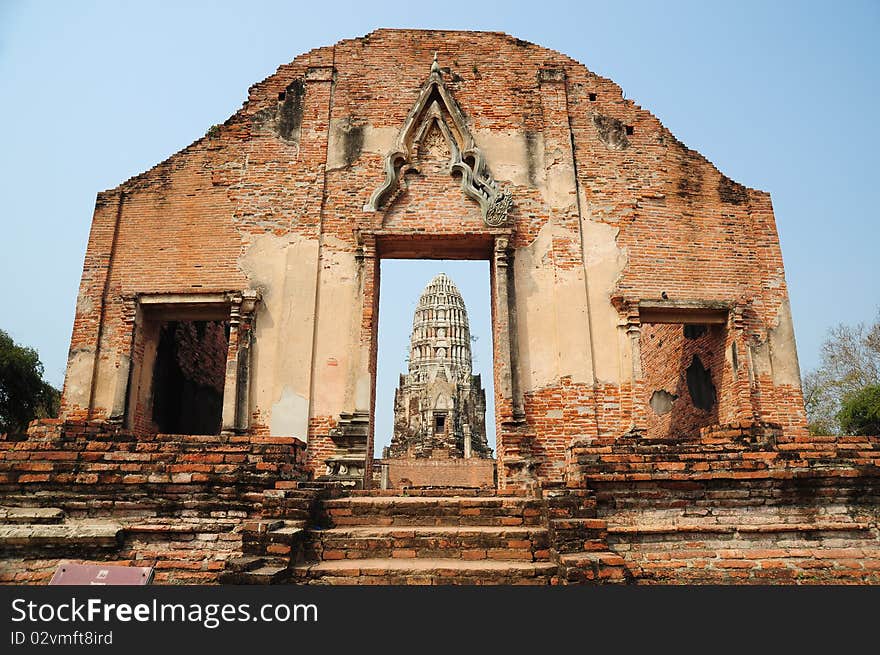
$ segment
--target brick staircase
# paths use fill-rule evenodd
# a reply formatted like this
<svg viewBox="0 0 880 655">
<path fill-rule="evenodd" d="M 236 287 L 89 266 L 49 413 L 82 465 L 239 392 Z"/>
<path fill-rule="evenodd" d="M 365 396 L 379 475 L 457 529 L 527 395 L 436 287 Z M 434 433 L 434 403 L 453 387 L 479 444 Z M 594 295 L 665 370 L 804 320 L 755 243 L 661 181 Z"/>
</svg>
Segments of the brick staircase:
<svg viewBox="0 0 880 655">
<path fill-rule="evenodd" d="M 623 560 L 607 549 L 605 522 L 595 518 L 595 500 L 583 495 L 564 494 L 546 499 L 529 496 L 482 494 L 473 490 L 411 490 L 405 497 L 384 492 L 344 492 L 331 484 L 286 482 L 263 494 L 263 519 L 243 525 L 243 557 L 230 560 L 219 581 L 229 584 L 277 584 L 286 583 L 320 585 L 373 584 L 501 584 L 532 585 L 628 582 Z"/>
<path fill-rule="evenodd" d="M 597 518 L 596 501 L 594 494 L 584 491 L 571 491 L 564 494 L 546 494 L 547 520 L 550 531 L 554 557 L 558 565 L 558 584 L 610 584 L 631 583 L 632 578 L 621 557 L 610 550 L 607 541 L 608 532 L 606 520 Z"/>
<path fill-rule="evenodd" d="M 549 584 L 558 569 L 550 559 L 549 536 L 539 499 L 521 497 L 444 495 L 404 496 L 360 495 L 323 501 L 317 527 L 309 531 L 306 547 L 306 562 L 295 566 L 294 579 L 301 584 Z"/>
<path fill-rule="evenodd" d="M 244 523 L 241 527 L 243 556 L 227 560 L 226 569 L 219 577 L 220 584 L 281 584 L 289 581 L 294 567 L 302 561 L 307 527 L 316 508 L 323 485 L 291 481 L 276 482 L 275 488 L 264 491 L 262 495 L 262 519 Z"/>
</svg>

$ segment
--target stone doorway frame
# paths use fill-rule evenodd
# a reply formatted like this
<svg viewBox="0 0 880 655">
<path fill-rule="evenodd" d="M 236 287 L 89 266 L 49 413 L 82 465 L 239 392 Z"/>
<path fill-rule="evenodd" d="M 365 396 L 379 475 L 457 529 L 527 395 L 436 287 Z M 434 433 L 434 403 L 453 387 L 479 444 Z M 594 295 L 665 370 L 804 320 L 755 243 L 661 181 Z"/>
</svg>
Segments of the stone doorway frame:
<svg viewBox="0 0 880 655">
<path fill-rule="evenodd" d="M 511 264 L 513 229 L 490 229 L 469 232 L 446 233 L 404 232 L 397 230 L 362 230 L 357 232 L 359 269 L 363 302 L 361 316 L 360 357 L 357 389 L 369 388 L 369 425 L 364 485 L 369 487 L 372 481 L 375 435 L 375 405 L 377 382 L 378 332 L 378 316 L 380 285 L 380 263 L 382 259 L 451 259 L 489 262 L 494 394 L 495 398 L 496 456 L 499 473 L 497 485 L 503 486 L 502 472 L 505 459 L 507 438 L 526 423 L 517 372 L 517 350 L 514 278 Z"/>
<path fill-rule="evenodd" d="M 155 322 L 173 320 L 220 320 L 229 322 L 229 333 L 222 405 L 221 434 L 228 435 L 246 432 L 248 428 L 248 416 L 250 376 L 250 356 L 255 310 L 261 299 L 258 291 L 247 289 L 240 291 L 213 293 L 142 293 L 123 296 L 123 321 L 126 327 L 126 347 L 118 374 L 117 390 L 110 420 L 120 423 L 125 429 L 134 429 L 134 411 L 138 402 L 144 401 L 143 392 L 151 393 L 150 389 L 139 391 L 135 382 L 140 375 L 152 375 L 153 358 L 144 360 L 144 327 L 146 321 Z"/>
<path fill-rule="evenodd" d="M 740 422 L 755 422 L 757 415 L 752 405 L 751 388 L 756 383 L 750 355 L 751 351 L 745 335 L 745 314 L 748 308 L 746 303 L 725 301 L 676 301 L 664 299 L 625 299 L 619 296 L 611 299 L 621 318 L 621 326 L 628 337 L 631 362 L 630 402 L 631 406 L 630 427 L 627 434 L 643 436 L 646 432 L 648 406 L 645 400 L 645 377 L 641 361 L 641 340 L 642 326 L 646 324 L 717 325 L 724 328 L 724 367 L 730 370 L 733 388 L 730 393 L 732 405 L 731 410 Z"/>
</svg>

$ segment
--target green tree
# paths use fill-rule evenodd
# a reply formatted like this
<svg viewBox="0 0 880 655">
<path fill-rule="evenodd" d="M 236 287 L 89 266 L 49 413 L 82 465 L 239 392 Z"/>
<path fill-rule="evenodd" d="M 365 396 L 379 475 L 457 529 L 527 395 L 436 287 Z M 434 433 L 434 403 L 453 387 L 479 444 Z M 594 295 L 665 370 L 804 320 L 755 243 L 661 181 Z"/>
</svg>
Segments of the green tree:
<svg viewBox="0 0 880 655">
<path fill-rule="evenodd" d="M 847 434 L 864 435 L 880 435 L 880 384 L 867 386 L 843 399 L 842 408 L 837 416 L 842 431 Z"/>
<path fill-rule="evenodd" d="M 831 329 L 822 347 L 822 359 L 820 367 L 805 375 L 802 384 L 809 425 L 811 434 L 838 434 L 849 431 L 840 423 L 845 399 L 853 398 L 866 387 L 880 384 L 880 312 L 877 319 L 870 327 L 860 323 L 855 326 L 839 325 Z"/>
<path fill-rule="evenodd" d="M 0 433 L 17 433 L 25 431 L 29 422 L 34 419 L 57 415 L 60 398 L 60 392 L 43 380 L 43 366 L 35 350 L 15 344 L 11 337 L 4 331 L 0 329 Z"/>
</svg>

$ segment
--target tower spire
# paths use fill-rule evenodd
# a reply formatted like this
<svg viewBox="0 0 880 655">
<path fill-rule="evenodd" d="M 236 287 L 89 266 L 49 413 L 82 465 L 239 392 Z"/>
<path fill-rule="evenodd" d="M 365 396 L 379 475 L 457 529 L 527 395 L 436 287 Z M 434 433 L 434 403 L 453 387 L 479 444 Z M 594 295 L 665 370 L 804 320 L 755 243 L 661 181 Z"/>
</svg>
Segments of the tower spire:
<svg viewBox="0 0 880 655">
<path fill-rule="evenodd" d="M 447 378 L 456 379 L 473 374 L 469 322 L 463 298 L 453 281 L 443 272 L 433 278 L 425 288 L 419 300 L 413 319 L 409 372 L 422 375 L 434 374 L 442 367 Z"/>
<path fill-rule="evenodd" d="M 410 355 L 408 373 L 401 376 L 400 385 L 395 395 L 394 432 L 388 451 L 390 457 L 441 457 L 445 458 L 492 457 L 485 435 L 485 415 L 486 401 L 480 378 L 472 373 L 471 335 L 465 303 L 456 285 L 446 274 L 441 272 L 428 282 L 415 308 L 410 339 Z"/>
</svg>

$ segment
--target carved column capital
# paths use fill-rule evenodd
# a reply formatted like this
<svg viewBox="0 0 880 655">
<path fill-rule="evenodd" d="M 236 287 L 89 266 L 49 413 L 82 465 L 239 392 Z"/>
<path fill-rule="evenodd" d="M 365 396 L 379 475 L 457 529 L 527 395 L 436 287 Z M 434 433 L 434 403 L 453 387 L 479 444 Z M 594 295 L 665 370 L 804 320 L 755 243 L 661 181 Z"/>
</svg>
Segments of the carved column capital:
<svg viewBox="0 0 880 655">
<path fill-rule="evenodd" d="M 376 250 L 376 235 L 370 232 L 362 232 L 358 231 L 356 235 L 358 247 L 357 246 L 356 258 L 360 260 L 370 260 L 375 259 L 377 255 Z"/>
<path fill-rule="evenodd" d="M 230 297 L 230 308 L 229 321 L 231 326 L 238 326 L 241 321 L 241 313 L 242 297 L 239 293 Z"/>
<path fill-rule="evenodd" d="M 241 314 L 246 315 L 250 315 L 255 312 L 257 304 L 261 301 L 261 293 L 255 289 L 247 289 L 242 292 Z"/>
<path fill-rule="evenodd" d="M 122 318 L 124 323 L 130 326 L 134 324 L 136 320 L 138 305 L 138 298 L 136 294 L 122 295 Z"/>
<path fill-rule="evenodd" d="M 261 301 L 261 294 L 258 290 L 252 289 L 246 289 L 240 292 L 232 292 L 226 295 L 230 305 L 230 321 L 231 325 L 239 325 L 242 319 L 247 319 L 251 318 L 256 309 L 257 304 Z"/>
<path fill-rule="evenodd" d="M 738 332 L 742 333 L 745 327 L 745 305 L 741 303 L 736 303 L 731 308 L 729 315 L 729 324 L 730 328 Z"/>
<path fill-rule="evenodd" d="M 509 264 L 510 250 L 510 241 L 508 235 L 500 235 L 495 237 L 494 244 L 493 254 L 495 262 L 498 267 L 506 268 Z"/>
<path fill-rule="evenodd" d="M 641 322 L 639 306 L 638 302 L 629 301 L 624 304 L 622 308 L 622 313 L 624 313 L 626 324 L 626 333 L 632 337 L 638 338 L 641 331 Z"/>
</svg>

